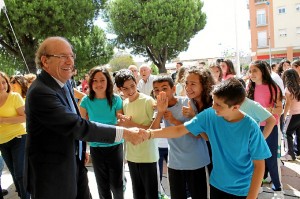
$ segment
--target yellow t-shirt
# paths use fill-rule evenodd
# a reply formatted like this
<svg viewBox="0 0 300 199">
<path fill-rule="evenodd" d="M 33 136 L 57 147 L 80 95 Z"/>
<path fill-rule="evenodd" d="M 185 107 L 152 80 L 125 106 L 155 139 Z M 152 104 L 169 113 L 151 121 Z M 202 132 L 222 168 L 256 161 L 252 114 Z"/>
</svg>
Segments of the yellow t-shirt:
<svg viewBox="0 0 300 199">
<path fill-rule="evenodd" d="M 123 111 L 126 116 L 131 116 L 131 120 L 138 124 L 145 125 L 149 125 L 152 123 L 153 111 L 154 113 L 153 106 L 154 102 L 153 98 L 142 93 L 139 93 L 139 97 L 133 102 L 129 102 L 128 99 L 124 100 L 123 105 Z M 131 144 L 130 142 L 126 142 L 125 158 L 129 161 L 137 163 L 150 163 L 157 162 L 159 158 L 158 147 L 158 143 L 157 139 L 151 139 L 140 144 L 136 145 Z"/>
<path fill-rule="evenodd" d="M 0 117 L 13 117 L 18 116 L 17 109 L 23 106 L 24 106 L 25 102 L 19 94 L 14 92 L 10 92 L 6 101 L 0 108 Z M 25 123 L 18 123 L 14 124 L 0 124 L 0 144 L 6 143 L 11 140 L 18 136 L 25 134 L 26 134 L 26 130 Z"/>
</svg>

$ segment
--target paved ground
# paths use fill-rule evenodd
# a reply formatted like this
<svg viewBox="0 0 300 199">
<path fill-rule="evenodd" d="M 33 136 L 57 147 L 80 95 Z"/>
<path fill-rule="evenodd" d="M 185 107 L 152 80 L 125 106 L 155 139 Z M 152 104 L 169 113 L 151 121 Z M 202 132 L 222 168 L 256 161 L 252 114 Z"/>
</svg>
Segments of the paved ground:
<svg viewBox="0 0 300 199">
<path fill-rule="evenodd" d="M 282 181 L 284 189 L 285 195 L 285 199 L 293 199 L 300 198 L 300 160 L 291 162 L 287 162 L 281 166 L 282 176 Z M 9 194 L 3 198 L 7 199 L 18 199 L 15 189 L 14 185 L 13 185 L 11 176 L 7 168 L 5 168 L 1 177 L 2 183 L 2 188 L 8 189 Z M 90 188 L 92 193 L 93 199 L 99 198 L 98 195 L 97 188 L 92 166 L 88 167 L 89 172 Z M 131 182 L 128 168 L 126 165 L 125 170 L 125 175 L 128 181 L 127 184 L 127 188 L 125 192 L 125 199 L 132 199 L 132 193 Z M 271 188 L 270 189 L 271 184 L 265 184 L 263 188 L 264 191 L 259 195 L 258 199 L 271 199 L 273 196 L 273 192 Z M 169 189 L 166 171 L 163 178 L 163 186 L 167 195 L 169 195 Z"/>
</svg>

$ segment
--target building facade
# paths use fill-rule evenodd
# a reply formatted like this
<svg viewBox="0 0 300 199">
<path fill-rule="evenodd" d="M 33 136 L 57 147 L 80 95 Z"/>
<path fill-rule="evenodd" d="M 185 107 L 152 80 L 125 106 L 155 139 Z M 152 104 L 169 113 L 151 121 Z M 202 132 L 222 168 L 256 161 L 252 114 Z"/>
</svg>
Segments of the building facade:
<svg viewBox="0 0 300 199">
<path fill-rule="evenodd" d="M 271 60 L 272 63 L 277 62 L 283 59 L 287 59 L 291 61 L 300 58 L 300 0 L 249 0 L 250 21 L 251 41 L 251 56 L 253 60 L 258 59 L 267 61 Z"/>
</svg>

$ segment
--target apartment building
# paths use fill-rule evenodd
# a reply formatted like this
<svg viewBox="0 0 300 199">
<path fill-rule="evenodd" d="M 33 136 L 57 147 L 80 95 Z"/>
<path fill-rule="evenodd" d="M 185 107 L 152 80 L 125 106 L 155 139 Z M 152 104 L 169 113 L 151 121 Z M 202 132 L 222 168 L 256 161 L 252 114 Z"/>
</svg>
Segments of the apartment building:
<svg viewBox="0 0 300 199">
<path fill-rule="evenodd" d="M 259 59 L 269 61 L 271 54 L 271 59 L 272 63 L 277 62 L 283 59 L 287 59 L 291 61 L 300 58 L 300 0 L 249 0 L 250 21 L 251 41 L 251 55 L 252 59 Z"/>
</svg>

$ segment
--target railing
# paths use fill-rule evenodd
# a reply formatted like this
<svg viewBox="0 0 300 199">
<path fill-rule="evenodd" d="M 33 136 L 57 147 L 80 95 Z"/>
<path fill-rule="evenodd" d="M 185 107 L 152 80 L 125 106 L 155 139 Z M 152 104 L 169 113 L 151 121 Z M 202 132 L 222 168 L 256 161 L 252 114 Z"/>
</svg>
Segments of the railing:
<svg viewBox="0 0 300 199">
<path fill-rule="evenodd" d="M 260 4 L 268 2 L 268 0 L 255 0 L 255 4 Z"/>
</svg>

